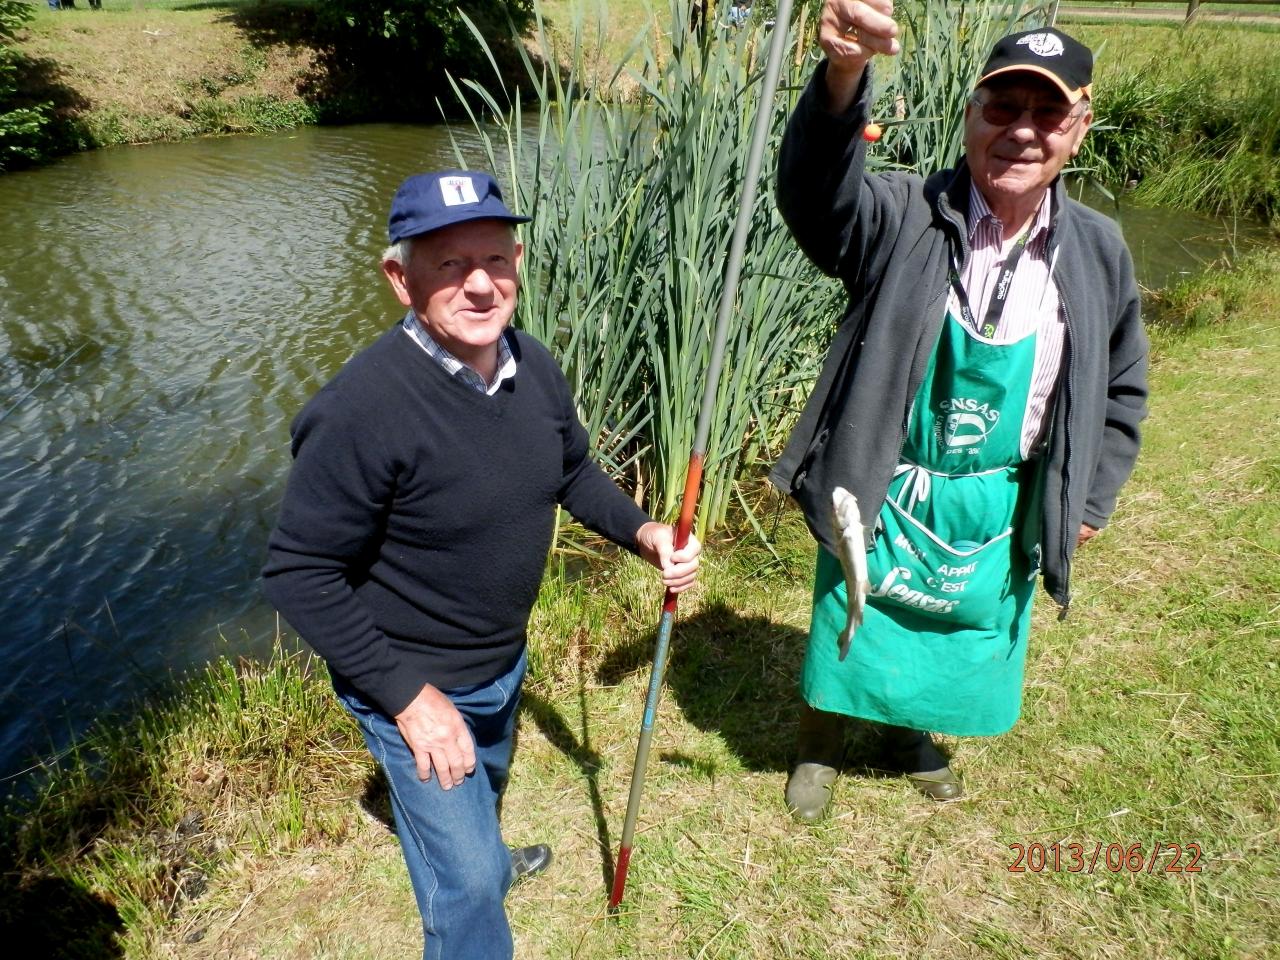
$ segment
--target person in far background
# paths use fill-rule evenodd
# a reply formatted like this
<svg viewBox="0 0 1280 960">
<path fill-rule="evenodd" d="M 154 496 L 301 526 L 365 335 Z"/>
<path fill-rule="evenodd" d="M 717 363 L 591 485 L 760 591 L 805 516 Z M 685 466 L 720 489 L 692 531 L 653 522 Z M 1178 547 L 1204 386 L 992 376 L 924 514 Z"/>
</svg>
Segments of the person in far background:
<svg viewBox="0 0 1280 960">
<path fill-rule="evenodd" d="M 801 820 L 815 820 L 828 808 L 842 755 L 845 718 L 860 717 L 878 725 L 887 766 L 902 772 L 929 798 L 959 798 L 962 785 L 929 735 L 991 736 L 1008 731 L 1018 719 L 1036 576 L 1067 615 L 1072 554 L 1105 526 L 1139 451 L 1139 424 L 1146 415 L 1148 348 L 1130 256 L 1114 222 L 1069 199 L 1060 172 L 1078 151 L 1091 123 L 1092 52 L 1052 27 L 1015 33 L 996 42 L 964 108 L 964 156 L 954 168 L 923 177 L 901 173 L 864 174 L 866 128 L 873 99 L 871 59 L 900 51 L 891 0 L 826 0 L 818 40 L 825 55 L 788 124 L 779 161 L 778 206 L 802 249 L 822 270 L 842 280 L 851 299 L 818 381 L 771 480 L 798 501 L 819 544 L 810 637 L 801 676 L 802 707 L 795 763 L 784 792 L 789 809 Z M 836 554 L 845 535 L 832 520 L 832 494 L 840 486 L 856 495 L 866 530 L 868 592 L 863 621 L 843 654 L 838 640 L 847 617 L 847 588 Z"/>
<path fill-rule="evenodd" d="M 294 462 L 263 572 L 266 594 L 291 625 L 327 661 L 339 699 L 355 720 L 388 781 L 397 829 L 422 919 L 427 960 L 502 960 L 513 955 L 513 940 L 502 901 L 513 881 L 545 870 L 552 853 L 546 844 L 508 848 L 497 817 L 511 759 L 516 713 L 527 662 L 526 629 L 552 543 L 557 504 L 594 530 L 660 568 L 663 586 L 678 593 L 694 583 L 701 548 L 696 539 L 675 551 L 673 527 L 653 521 L 596 465 L 569 386 L 548 349 L 510 324 L 516 308 L 522 248 L 514 228 L 529 219 L 507 209 L 495 179 L 482 171 L 443 171 L 409 177 L 392 200 L 382 271 L 407 314 L 352 360 L 308 402 L 291 425 Z"/>
</svg>

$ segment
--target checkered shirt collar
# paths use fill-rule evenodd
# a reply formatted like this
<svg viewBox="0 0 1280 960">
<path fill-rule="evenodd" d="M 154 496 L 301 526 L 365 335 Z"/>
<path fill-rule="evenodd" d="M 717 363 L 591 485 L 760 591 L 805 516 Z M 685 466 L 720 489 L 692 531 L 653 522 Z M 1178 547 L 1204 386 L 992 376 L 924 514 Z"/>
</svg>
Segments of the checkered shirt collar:
<svg viewBox="0 0 1280 960">
<path fill-rule="evenodd" d="M 516 361 L 508 343 L 505 331 L 498 341 L 498 361 L 494 379 L 488 383 L 474 370 L 461 361 L 433 339 L 411 309 L 402 320 L 402 328 L 420 347 L 449 373 L 480 392 L 493 395 L 504 381 L 514 376 L 516 372 Z"/>
</svg>

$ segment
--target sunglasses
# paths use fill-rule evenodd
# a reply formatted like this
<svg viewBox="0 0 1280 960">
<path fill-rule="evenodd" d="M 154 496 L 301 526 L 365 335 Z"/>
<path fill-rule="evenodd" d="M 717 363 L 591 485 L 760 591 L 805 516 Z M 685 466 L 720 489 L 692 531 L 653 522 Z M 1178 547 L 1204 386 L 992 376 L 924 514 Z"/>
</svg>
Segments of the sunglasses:
<svg viewBox="0 0 1280 960">
<path fill-rule="evenodd" d="M 1029 112 L 1034 126 L 1045 134 L 1065 133 L 1087 110 L 1087 100 L 1082 100 L 1076 105 L 1053 103 L 1029 107 L 1018 101 L 997 96 L 987 100 L 975 94 L 969 101 L 981 111 L 982 119 L 990 125 L 1000 127 L 1009 126 L 1021 119 L 1024 114 Z"/>
</svg>

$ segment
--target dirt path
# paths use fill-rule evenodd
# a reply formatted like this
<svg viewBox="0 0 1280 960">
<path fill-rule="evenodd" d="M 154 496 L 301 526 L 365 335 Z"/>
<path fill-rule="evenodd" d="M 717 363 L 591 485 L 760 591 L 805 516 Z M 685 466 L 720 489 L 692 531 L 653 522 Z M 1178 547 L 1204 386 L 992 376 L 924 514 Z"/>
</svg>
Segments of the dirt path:
<svg viewBox="0 0 1280 960">
<path fill-rule="evenodd" d="M 1167 8 L 1147 9 L 1137 6 L 1127 9 L 1119 9 L 1111 7 L 1073 7 L 1059 8 L 1059 19 L 1071 20 L 1077 18 L 1131 20 L 1162 20 L 1180 22 L 1185 20 L 1185 7 L 1176 10 Z M 1245 21 L 1252 23 L 1280 24 L 1280 16 L 1272 12 L 1250 12 L 1235 10 L 1215 12 L 1211 6 L 1202 5 L 1197 14 L 1197 20 L 1216 21 Z"/>
</svg>

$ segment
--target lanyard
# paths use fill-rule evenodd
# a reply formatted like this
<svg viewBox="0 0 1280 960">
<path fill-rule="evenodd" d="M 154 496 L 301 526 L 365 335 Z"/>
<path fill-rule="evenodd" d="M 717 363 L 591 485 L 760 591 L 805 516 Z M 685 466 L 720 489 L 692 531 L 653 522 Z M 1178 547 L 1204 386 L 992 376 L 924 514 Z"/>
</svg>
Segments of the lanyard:
<svg viewBox="0 0 1280 960">
<path fill-rule="evenodd" d="M 972 329 L 989 339 L 994 337 L 1007 302 L 1015 269 L 1026 247 L 1031 231 L 1029 228 L 1015 243 L 1004 263 L 998 281 L 989 301 L 982 327 L 978 328 L 965 291 L 953 263 L 950 272 L 950 280 L 956 293 L 960 306 L 963 321 Z"/>
</svg>

